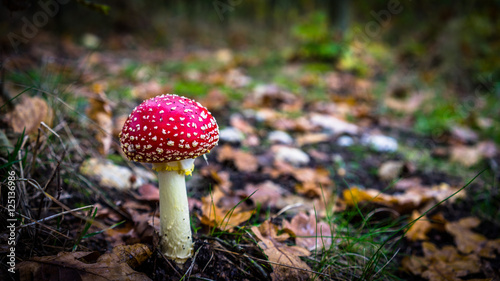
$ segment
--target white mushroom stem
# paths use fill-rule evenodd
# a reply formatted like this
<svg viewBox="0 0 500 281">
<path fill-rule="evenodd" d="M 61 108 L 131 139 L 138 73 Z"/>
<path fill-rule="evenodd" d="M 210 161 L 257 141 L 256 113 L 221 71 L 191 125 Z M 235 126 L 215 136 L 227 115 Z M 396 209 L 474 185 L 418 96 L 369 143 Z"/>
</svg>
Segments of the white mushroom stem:
<svg viewBox="0 0 500 281">
<path fill-rule="evenodd" d="M 161 239 L 160 244 L 162 253 L 168 258 L 181 265 L 185 263 L 193 254 L 193 245 L 188 201 L 185 180 L 185 175 L 191 173 L 194 159 L 189 159 L 185 160 L 164 164 L 154 164 L 153 168 L 158 171 L 158 176 L 160 195 L 160 235 Z M 190 162 L 188 163 L 179 163 L 181 162 Z M 191 167 L 186 169 L 187 166 Z"/>
</svg>

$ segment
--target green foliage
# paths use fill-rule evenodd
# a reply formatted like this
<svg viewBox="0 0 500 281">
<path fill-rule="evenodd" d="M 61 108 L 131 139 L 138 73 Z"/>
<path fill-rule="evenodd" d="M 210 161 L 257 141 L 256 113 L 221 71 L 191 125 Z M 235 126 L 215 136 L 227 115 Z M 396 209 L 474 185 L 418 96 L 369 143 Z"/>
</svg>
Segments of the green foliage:
<svg viewBox="0 0 500 281">
<path fill-rule="evenodd" d="M 180 80 L 182 81 L 177 81 L 174 86 L 173 92 L 188 96 L 195 97 L 204 96 L 209 90 L 210 86 L 200 82 L 185 80 Z"/>
<path fill-rule="evenodd" d="M 304 59 L 326 61 L 336 60 L 342 53 L 343 49 L 343 42 L 338 42 L 334 41 L 332 32 L 329 27 L 328 19 L 325 13 L 321 12 L 317 12 L 312 14 L 299 24 L 292 26 L 291 33 L 293 37 L 297 40 L 299 44 L 297 52 L 297 56 Z"/>
<path fill-rule="evenodd" d="M 460 124 L 460 122 L 463 118 L 459 111 L 453 103 L 448 102 L 441 100 L 439 102 L 437 96 L 433 107 L 427 111 L 423 110 L 416 113 L 415 129 L 419 132 L 427 135 L 431 135 L 438 136 L 444 133 L 454 124 Z"/>
</svg>

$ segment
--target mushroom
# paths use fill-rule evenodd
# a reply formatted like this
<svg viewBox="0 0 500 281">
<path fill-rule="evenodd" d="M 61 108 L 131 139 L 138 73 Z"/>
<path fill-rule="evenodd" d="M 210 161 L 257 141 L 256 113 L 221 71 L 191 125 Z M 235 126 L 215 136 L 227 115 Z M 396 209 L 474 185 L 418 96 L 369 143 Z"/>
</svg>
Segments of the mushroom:
<svg viewBox="0 0 500 281">
<path fill-rule="evenodd" d="M 208 110 L 199 103 L 185 97 L 167 94 L 159 96 L 146 100 L 134 109 L 126 121 L 119 136 L 122 149 L 129 160 L 139 162 L 152 163 L 154 169 L 158 174 L 160 197 L 160 239 L 161 251 L 165 256 L 181 265 L 193 255 L 193 245 L 188 202 L 185 181 L 185 175 L 190 175 L 193 171 L 195 158 L 208 152 L 218 143 L 219 137 L 218 126 L 215 119 Z"/>
</svg>

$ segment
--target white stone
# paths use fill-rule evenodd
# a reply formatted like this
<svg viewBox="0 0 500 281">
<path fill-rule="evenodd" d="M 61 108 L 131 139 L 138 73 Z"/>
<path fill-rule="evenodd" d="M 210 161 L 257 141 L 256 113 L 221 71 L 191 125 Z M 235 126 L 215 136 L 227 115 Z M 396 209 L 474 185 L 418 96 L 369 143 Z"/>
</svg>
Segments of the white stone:
<svg viewBox="0 0 500 281">
<path fill-rule="evenodd" d="M 269 133 L 268 138 L 268 140 L 272 143 L 288 144 L 287 145 L 293 144 L 293 138 L 287 133 L 283 131 L 277 130 Z"/>
<path fill-rule="evenodd" d="M 346 147 L 352 146 L 354 143 L 354 139 L 349 136 L 344 136 L 346 135 L 339 137 L 336 142 L 339 146 Z"/>
<path fill-rule="evenodd" d="M 142 168 L 135 168 L 133 173 L 130 169 L 125 167 L 116 165 L 110 161 L 94 158 L 90 158 L 83 162 L 80 168 L 80 172 L 84 175 L 98 180 L 100 185 L 115 188 L 120 190 L 124 190 L 132 188 L 136 188 L 150 181 L 155 180 L 156 176 L 152 173 Z M 131 180 L 132 176 L 135 176 L 135 180 L 132 184 Z"/>
<path fill-rule="evenodd" d="M 358 126 L 355 125 L 330 115 L 320 114 L 311 114 L 310 121 L 312 125 L 318 126 L 327 131 L 329 131 L 336 135 L 344 134 L 345 133 L 354 135 L 357 134 L 359 130 Z"/>
<path fill-rule="evenodd" d="M 398 149 L 398 145 L 397 140 L 391 137 L 386 136 L 382 135 L 364 135 L 361 140 L 361 143 L 371 148 L 376 151 L 381 152 L 394 152 Z"/>
<path fill-rule="evenodd" d="M 245 137 L 243 133 L 238 129 L 233 127 L 227 127 L 221 130 L 220 129 L 219 136 L 220 140 L 224 142 L 235 143 L 240 143 Z"/>
<path fill-rule="evenodd" d="M 310 160 L 310 157 L 303 151 L 297 148 L 296 148 L 285 146 L 278 145 L 273 147 L 274 155 L 275 159 L 279 161 L 284 161 L 296 166 L 308 164 Z"/>
</svg>

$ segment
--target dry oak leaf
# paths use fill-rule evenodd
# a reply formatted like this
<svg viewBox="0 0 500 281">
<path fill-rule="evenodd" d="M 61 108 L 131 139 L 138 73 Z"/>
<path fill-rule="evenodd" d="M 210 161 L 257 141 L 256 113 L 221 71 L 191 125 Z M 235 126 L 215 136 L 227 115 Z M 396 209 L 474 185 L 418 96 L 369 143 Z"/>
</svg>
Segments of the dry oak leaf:
<svg viewBox="0 0 500 281">
<path fill-rule="evenodd" d="M 251 229 L 259 241 L 258 244 L 267 256 L 273 269 L 273 273 L 271 275 L 273 281 L 280 281 L 284 280 L 288 281 L 293 280 L 309 280 L 311 276 L 311 268 L 303 261 L 298 256 L 309 256 L 310 252 L 302 247 L 294 246 L 288 246 L 271 237 L 267 236 L 265 237 L 262 232 L 268 233 L 269 229 L 269 225 L 262 224 L 259 228 L 254 225 Z"/>
<path fill-rule="evenodd" d="M 432 226 L 431 221 L 430 223 L 426 216 L 423 216 L 412 224 L 408 230 L 405 234 L 405 236 L 408 240 L 412 241 L 423 240 L 428 240 L 427 233 L 431 230 Z M 422 215 L 416 210 L 414 210 L 410 218 L 410 222 L 420 217 Z"/>
<path fill-rule="evenodd" d="M 455 247 L 447 245 L 440 249 L 435 245 L 429 242 L 423 242 L 422 245 L 424 257 L 414 256 L 405 257 L 402 262 L 403 267 L 411 272 L 415 275 L 419 275 L 428 280 L 435 281 L 461 280 L 460 277 L 480 272 L 481 268 L 480 258 L 476 255 L 463 255 L 459 253 Z"/>
<path fill-rule="evenodd" d="M 311 212 L 309 216 L 302 212 L 296 215 L 290 222 L 284 220 L 283 225 L 283 230 L 295 237 L 297 246 L 300 246 L 311 251 L 318 249 L 328 249 L 332 243 L 332 229 L 326 222 L 318 221 L 315 215 Z"/>
<path fill-rule="evenodd" d="M 219 162 L 228 161 L 233 161 L 235 166 L 239 171 L 246 172 L 253 172 L 257 171 L 258 167 L 258 162 L 257 158 L 250 153 L 237 149 L 232 148 L 231 146 L 226 144 L 217 150 L 218 152 L 217 158 Z"/>
<path fill-rule="evenodd" d="M 392 208 L 401 213 L 408 213 L 428 202 L 433 201 L 440 202 L 459 190 L 460 189 L 452 187 L 445 183 L 430 187 L 421 186 L 419 185 L 408 188 L 402 193 L 391 195 L 383 193 L 381 191 L 374 189 L 361 189 L 357 187 L 353 187 L 343 191 L 343 196 L 344 200 L 348 206 L 353 206 L 362 202 L 369 202 L 386 206 Z M 452 202 L 457 198 L 466 195 L 462 192 L 457 194 L 448 201 Z"/>
<path fill-rule="evenodd" d="M 59 281 L 70 280 L 93 281 L 124 280 L 134 281 L 145 280 L 152 280 L 143 273 L 134 271 L 131 266 L 137 266 L 149 257 L 152 253 L 147 246 L 140 244 L 129 246 L 119 246 L 114 248 L 112 253 L 108 253 L 101 256 L 95 260 L 95 252 L 62 252 L 54 256 L 37 257 L 19 264 L 20 281 L 42 280 Z"/>
<path fill-rule="evenodd" d="M 495 252 L 500 253 L 500 239 L 494 240 L 489 240 L 484 236 L 478 233 L 473 232 L 471 229 L 479 226 L 480 220 L 474 217 L 461 218 L 458 222 L 450 222 L 445 225 L 445 229 L 454 236 L 455 243 L 459 251 L 465 254 L 474 253 L 482 257 L 489 258 L 495 258 L 496 256 Z"/>
<path fill-rule="evenodd" d="M 250 199 L 257 204 L 261 204 L 263 208 L 275 207 L 282 199 L 283 195 L 290 193 L 285 189 L 279 185 L 268 180 L 259 184 L 247 184 L 244 189 L 236 192 L 239 196 L 245 198 L 251 195 Z"/>
<path fill-rule="evenodd" d="M 214 189 L 214 195 L 209 195 L 201 198 L 202 204 L 202 214 L 199 218 L 202 224 L 212 227 L 218 228 L 224 231 L 229 231 L 233 228 L 246 221 L 250 219 L 254 212 L 253 210 L 247 211 L 243 211 L 241 207 L 237 206 L 230 208 L 223 208 L 219 207 L 217 203 L 224 200 L 223 193 L 218 189 Z"/>
<path fill-rule="evenodd" d="M 47 105 L 46 101 L 38 97 L 31 97 L 24 95 L 23 96 L 20 103 L 16 105 L 12 112 L 6 113 L 6 119 L 9 125 L 15 133 L 22 133 L 24 129 L 26 134 L 28 135 L 35 132 L 40 125 L 41 122 L 43 122 L 50 126 L 51 126 L 53 118 L 53 110 Z"/>
<path fill-rule="evenodd" d="M 333 183 L 330 177 L 328 170 L 320 168 L 315 169 L 309 168 L 302 168 L 298 169 L 294 169 L 292 173 L 295 179 L 297 179 L 301 184 L 297 185 L 296 188 L 297 193 L 305 195 L 309 197 L 317 197 L 321 198 L 325 197 L 328 198 L 330 193 L 329 191 L 333 185 Z"/>
</svg>

